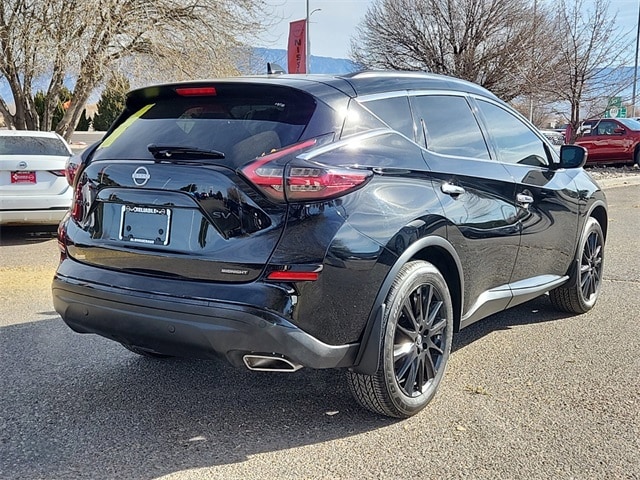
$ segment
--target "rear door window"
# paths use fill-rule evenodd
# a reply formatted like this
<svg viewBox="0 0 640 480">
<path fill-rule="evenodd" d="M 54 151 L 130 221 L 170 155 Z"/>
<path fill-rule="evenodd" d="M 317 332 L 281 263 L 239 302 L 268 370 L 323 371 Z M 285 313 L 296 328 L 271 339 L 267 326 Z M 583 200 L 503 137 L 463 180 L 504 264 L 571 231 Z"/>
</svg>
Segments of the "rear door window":
<svg viewBox="0 0 640 480">
<path fill-rule="evenodd" d="M 475 117 L 472 112 L 468 103 L 464 97 L 449 95 L 429 95 L 427 96 L 417 96 L 412 99 L 416 115 L 420 122 L 423 131 L 422 136 L 422 141 L 428 150 L 444 155 L 480 159 L 489 159 L 490 155 L 482 133 Z"/>
<path fill-rule="evenodd" d="M 132 110 L 130 115 L 107 137 L 98 149 L 94 158 L 119 159 L 147 159 L 152 158 L 148 145 L 197 148 L 222 152 L 225 156 L 224 162 L 236 168 L 259 156 L 297 142 L 300 138 L 316 108 L 315 99 L 306 93 L 286 88 L 261 87 L 243 85 L 224 88 L 216 87 L 214 95 L 182 96 L 166 93 Z"/>
<path fill-rule="evenodd" d="M 403 134 L 412 140 L 415 140 L 414 129 L 414 124 L 407 96 L 398 96 L 394 97 L 377 99 L 365 102 L 364 105 L 377 116 L 392 128 Z"/>
<path fill-rule="evenodd" d="M 620 127 L 615 121 L 607 120 L 603 120 L 598 123 L 594 133 L 592 129 L 592 135 L 614 135 L 615 130 Z"/>
</svg>

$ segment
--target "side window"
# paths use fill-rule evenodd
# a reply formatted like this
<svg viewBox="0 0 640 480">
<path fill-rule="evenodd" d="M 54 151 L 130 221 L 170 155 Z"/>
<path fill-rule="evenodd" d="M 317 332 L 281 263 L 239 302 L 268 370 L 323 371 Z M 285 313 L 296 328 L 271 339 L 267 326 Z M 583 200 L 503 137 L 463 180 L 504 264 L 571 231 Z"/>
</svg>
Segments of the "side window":
<svg viewBox="0 0 640 480">
<path fill-rule="evenodd" d="M 616 128 L 618 128 L 618 124 L 613 121 L 604 120 L 599 122 L 597 126 L 597 130 L 596 135 L 613 135 Z"/>
<path fill-rule="evenodd" d="M 443 95 L 431 95 L 429 96 L 418 96 L 413 99 L 416 115 L 423 127 L 425 137 L 424 141 L 427 149 L 440 154 L 463 157 L 482 159 L 489 159 L 490 157 L 487 146 L 477 121 L 464 97 Z"/>
<path fill-rule="evenodd" d="M 543 141 L 524 123 L 506 110 L 496 105 L 482 101 L 478 101 L 479 108 L 487 124 L 488 130 L 496 145 L 500 159 L 506 163 L 540 166 L 547 166 L 549 162 Z"/>
<path fill-rule="evenodd" d="M 361 133 L 374 129 L 383 128 L 387 128 L 383 122 L 355 100 L 351 100 L 345 116 L 341 137 L 342 138 Z"/>
<path fill-rule="evenodd" d="M 415 140 L 413 119 L 411 113 L 408 98 L 404 96 L 372 100 L 363 104 L 367 108 L 392 128 L 408 137 L 410 140 Z"/>
</svg>

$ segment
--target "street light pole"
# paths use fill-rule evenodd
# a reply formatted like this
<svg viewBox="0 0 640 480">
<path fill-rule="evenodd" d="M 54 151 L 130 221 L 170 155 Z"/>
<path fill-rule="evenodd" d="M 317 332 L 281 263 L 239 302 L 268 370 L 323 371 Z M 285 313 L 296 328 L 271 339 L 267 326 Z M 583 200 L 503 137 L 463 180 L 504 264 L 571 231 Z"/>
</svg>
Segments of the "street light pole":
<svg viewBox="0 0 640 480">
<path fill-rule="evenodd" d="M 311 15 L 317 11 L 322 10 L 319 8 L 310 11 L 309 6 L 309 0 L 306 0 L 306 17 L 305 34 L 306 56 L 306 74 L 310 74 L 311 56 L 310 33 L 310 19 Z"/>
<path fill-rule="evenodd" d="M 640 31 L 640 2 L 639 0 L 638 9 L 638 19 L 636 37 L 636 45 L 634 67 L 634 78 L 633 82 L 632 103 L 632 117 L 635 118 L 636 116 L 636 90 L 637 80 L 638 58 L 639 49 Z"/>
<path fill-rule="evenodd" d="M 533 29 L 532 35 L 534 40 L 531 48 L 532 52 L 531 59 L 531 64 L 532 72 L 535 67 L 535 51 L 537 27 L 537 0 L 534 0 L 533 9 Z M 533 95 L 531 91 L 532 87 L 531 76 L 531 71 L 528 75 L 527 81 L 529 89 L 529 121 L 533 124 L 534 102 Z"/>
<path fill-rule="evenodd" d="M 305 70 L 306 74 L 310 74 L 310 37 L 309 33 L 310 19 L 309 0 L 306 0 L 306 19 L 305 30 L 306 42 L 305 46 L 306 54 L 306 63 Z"/>
</svg>

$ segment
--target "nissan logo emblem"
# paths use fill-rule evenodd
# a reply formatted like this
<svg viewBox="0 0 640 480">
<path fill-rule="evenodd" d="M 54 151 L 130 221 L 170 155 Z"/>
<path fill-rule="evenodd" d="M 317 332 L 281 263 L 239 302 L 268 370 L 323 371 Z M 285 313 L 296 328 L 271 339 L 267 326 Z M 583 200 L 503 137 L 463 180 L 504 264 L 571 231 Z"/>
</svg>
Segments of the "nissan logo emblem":
<svg viewBox="0 0 640 480">
<path fill-rule="evenodd" d="M 144 186 L 149 180 L 151 176 L 149 172 L 146 167 L 139 167 L 133 172 L 132 177 L 133 181 L 136 186 Z"/>
<path fill-rule="evenodd" d="M 27 162 L 23 161 L 20 161 L 18 164 L 18 168 L 23 170 L 27 168 L 28 166 Z"/>
</svg>

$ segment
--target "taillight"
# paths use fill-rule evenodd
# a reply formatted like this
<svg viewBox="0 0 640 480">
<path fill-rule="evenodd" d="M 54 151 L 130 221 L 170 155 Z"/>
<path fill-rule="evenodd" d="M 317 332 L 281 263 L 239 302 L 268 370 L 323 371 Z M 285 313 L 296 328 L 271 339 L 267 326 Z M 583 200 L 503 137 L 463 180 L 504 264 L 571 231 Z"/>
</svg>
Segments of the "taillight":
<svg viewBox="0 0 640 480">
<path fill-rule="evenodd" d="M 75 187 L 74 192 L 70 213 L 71 217 L 78 222 L 82 221 L 84 216 L 84 205 L 83 186 L 81 181 L 78 181 Z"/>
<path fill-rule="evenodd" d="M 287 169 L 288 173 L 286 176 L 286 196 L 288 201 L 316 200 L 320 200 L 337 197 L 354 189 L 360 186 L 371 176 L 370 172 L 359 170 L 353 170 L 341 168 L 309 167 L 304 167 L 292 166 Z"/>
<path fill-rule="evenodd" d="M 299 154 L 316 145 L 317 139 L 310 139 L 261 157 L 240 169 L 246 178 L 259 188 L 271 199 L 279 202 L 286 201 L 292 202 L 325 200 L 339 196 L 355 189 L 364 184 L 371 176 L 371 172 L 368 171 L 331 166 L 295 158 Z"/>
<path fill-rule="evenodd" d="M 74 179 L 82 162 L 82 158 L 78 155 L 74 155 L 68 159 L 65 166 L 64 174 L 66 178 L 69 185 L 73 186 Z"/>
<path fill-rule="evenodd" d="M 315 145 L 317 139 L 311 139 L 282 149 L 258 158 L 253 162 L 245 166 L 241 169 L 242 173 L 256 186 L 260 188 L 267 196 L 276 201 L 285 201 L 284 186 L 284 167 L 287 161 L 294 157 L 297 154 Z"/>
</svg>

